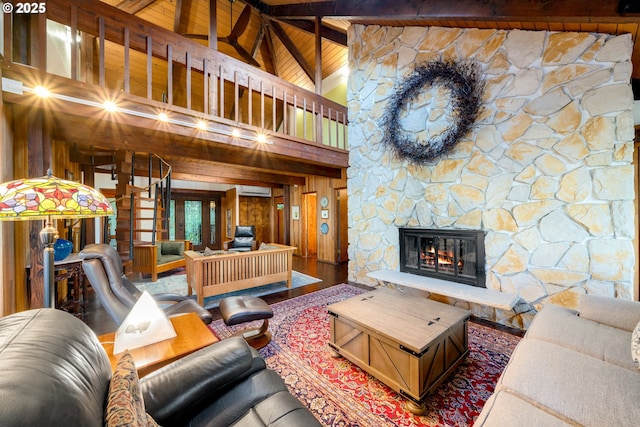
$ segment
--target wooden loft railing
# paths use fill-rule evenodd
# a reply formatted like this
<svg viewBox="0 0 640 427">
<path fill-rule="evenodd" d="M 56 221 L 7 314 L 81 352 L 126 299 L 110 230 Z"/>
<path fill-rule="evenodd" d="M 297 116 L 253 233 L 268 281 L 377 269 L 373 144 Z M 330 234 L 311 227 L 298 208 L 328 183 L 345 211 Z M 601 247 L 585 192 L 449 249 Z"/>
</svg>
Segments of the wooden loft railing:
<svg viewBox="0 0 640 427">
<path fill-rule="evenodd" d="M 163 102 L 169 111 L 175 111 L 209 121 L 226 123 L 235 122 L 257 133 L 265 131 L 340 149 L 347 149 L 347 109 L 343 106 L 191 40 L 96 0 L 46 0 L 46 13 L 33 16 L 37 23 L 31 23 L 30 37 L 40 40 L 46 39 L 46 21 L 50 20 L 68 26 L 70 37 L 70 71 L 66 78 L 96 85 L 111 92 L 122 93 L 131 100 L 138 98 Z M 23 60 L 14 51 L 24 34 L 17 31 L 18 24 L 14 15 L 4 13 L 4 63 L 13 62 L 49 71 L 45 43 L 40 43 L 34 58 Z"/>
</svg>

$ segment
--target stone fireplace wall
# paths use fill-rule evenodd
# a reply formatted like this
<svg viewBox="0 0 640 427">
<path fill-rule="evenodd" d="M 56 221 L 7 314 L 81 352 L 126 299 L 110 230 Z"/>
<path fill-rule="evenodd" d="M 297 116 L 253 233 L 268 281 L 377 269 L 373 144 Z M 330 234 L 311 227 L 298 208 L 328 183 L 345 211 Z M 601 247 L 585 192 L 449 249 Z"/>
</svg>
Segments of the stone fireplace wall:
<svg viewBox="0 0 640 427">
<path fill-rule="evenodd" d="M 485 307 L 471 307 L 480 316 L 525 328 L 536 309 L 546 302 L 575 307 L 578 294 L 590 293 L 620 298 L 633 297 L 635 254 L 633 243 L 635 232 L 632 93 L 630 84 L 632 40 L 628 34 L 616 37 L 602 34 L 409 27 L 351 26 L 348 33 L 350 74 L 348 91 L 350 164 L 348 172 L 349 210 L 349 281 L 377 285 L 366 273 L 380 269 L 399 269 L 398 227 L 478 229 L 485 230 L 487 288 L 519 294 L 529 308 L 517 313 L 498 313 Z M 486 84 L 481 110 L 474 128 L 456 145 L 453 152 L 426 166 L 399 160 L 385 144 L 381 122 L 398 81 L 409 75 L 416 65 L 432 59 L 474 60 L 480 65 Z M 417 135 L 448 127 L 444 106 L 432 101 L 427 114 L 403 113 L 409 128 Z M 434 87 L 434 98 L 447 100 Z"/>
</svg>

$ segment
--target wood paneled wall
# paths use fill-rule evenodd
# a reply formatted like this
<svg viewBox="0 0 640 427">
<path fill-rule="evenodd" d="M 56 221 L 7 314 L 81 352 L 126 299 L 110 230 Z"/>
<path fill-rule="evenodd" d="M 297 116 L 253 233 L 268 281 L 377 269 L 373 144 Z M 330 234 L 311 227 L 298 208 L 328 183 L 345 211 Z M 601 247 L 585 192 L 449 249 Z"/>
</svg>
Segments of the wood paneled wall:
<svg viewBox="0 0 640 427">
<path fill-rule="evenodd" d="M 257 197 L 239 196 L 239 225 L 255 225 L 256 229 L 256 237 L 258 245 L 263 242 L 273 242 L 272 229 L 272 216 L 275 215 L 275 204 L 272 198 L 266 197 Z"/>
</svg>

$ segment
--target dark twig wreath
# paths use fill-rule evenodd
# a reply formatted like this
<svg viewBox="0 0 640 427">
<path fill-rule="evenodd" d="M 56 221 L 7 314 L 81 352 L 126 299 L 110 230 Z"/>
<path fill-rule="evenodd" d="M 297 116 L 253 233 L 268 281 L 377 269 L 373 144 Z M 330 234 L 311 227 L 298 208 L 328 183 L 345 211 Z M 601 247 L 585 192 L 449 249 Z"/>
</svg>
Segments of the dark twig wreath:
<svg viewBox="0 0 640 427">
<path fill-rule="evenodd" d="M 385 130 L 385 142 L 390 144 L 400 159 L 404 159 L 418 163 L 427 163 L 449 152 L 453 147 L 472 127 L 477 117 L 484 89 L 484 81 L 480 74 L 479 66 L 474 62 L 460 62 L 436 60 L 417 66 L 413 73 L 399 84 L 395 94 L 391 97 L 388 112 L 384 119 L 383 125 Z M 454 121 L 448 128 L 437 137 L 426 141 L 419 141 L 411 134 L 402 131 L 401 120 L 401 113 L 407 106 L 414 99 L 424 90 L 438 85 L 442 86 L 450 91 L 451 96 L 450 119 Z"/>
</svg>

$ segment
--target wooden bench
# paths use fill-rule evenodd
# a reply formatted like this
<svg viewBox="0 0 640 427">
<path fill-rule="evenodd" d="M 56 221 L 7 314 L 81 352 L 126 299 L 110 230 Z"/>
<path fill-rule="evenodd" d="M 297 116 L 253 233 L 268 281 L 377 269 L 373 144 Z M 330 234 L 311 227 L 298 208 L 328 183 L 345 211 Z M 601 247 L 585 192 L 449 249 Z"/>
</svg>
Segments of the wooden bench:
<svg viewBox="0 0 640 427">
<path fill-rule="evenodd" d="M 282 281 L 287 281 L 287 287 L 291 287 L 292 271 L 292 260 L 294 247 L 269 243 L 267 249 L 245 252 L 231 252 L 206 256 L 198 252 L 192 251 L 185 251 L 188 292 L 189 296 L 195 292 L 199 304 L 204 305 L 204 298 Z"/>
<path fill-rule="evenodd" d="M 507 293 L 485 288 L 481 288 L 453 282 L 402 272 L 384 269 L 368 273 L 367 276 L 380 281 L 397 285 L 423 290 L 428 292 L 451 297 L 457 299 L 494 307 L 505 310 L 512 310 L 521 298 L 516 294 Z"/>
<path fill-rule="evenodd" d="M 150 274 L 153 282 L 157 281 L 158 273 L 167 271 L 181 267 L 186 265 L 184 254 L 185 251 L 190 249 L 191 245 L 189 240 L 164 240 L 162 241 L 157 241 L 155 245 L 149 244 L 142 244 L 134 245 L 133 258 L 133 272 L 146 274 Z"/>
</svg>

